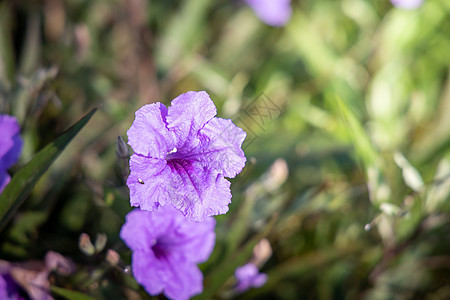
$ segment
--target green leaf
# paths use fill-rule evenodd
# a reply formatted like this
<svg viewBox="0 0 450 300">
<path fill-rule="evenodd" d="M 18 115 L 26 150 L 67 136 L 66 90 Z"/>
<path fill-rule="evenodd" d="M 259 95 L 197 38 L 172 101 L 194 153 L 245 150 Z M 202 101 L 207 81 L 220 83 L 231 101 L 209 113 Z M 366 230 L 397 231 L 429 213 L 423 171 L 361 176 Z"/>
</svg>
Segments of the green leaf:
<svg viewBox="0 0 450 300">
<path fill-rule="evenodd" d="M 4 227 L 10 218 L 31 192 L 33 188 L 41 177 L 47 170 L 50 166 L 62 152 L 69 143 L 86 124 L 98 108 L 95 108 L 85 116 L 54 141 L 44 148 L 32 158 L 30 162 L 15 174 L 0 196 L 0 230 Z"/>
<path fill-rule="evenodd" d="M 366 168 L 375 165 L 377 158 L 377 154 L 368 135 L 363 126 L 356 116 L 344 101 L 340 98 L 336 96 L 334 104 L 340 114 L 341 119 L 343 123 L 346 127 L 350 138 L 354 145 L 358 158 L 360 158 Z"/>
<path fill-rule="evenodd" d="M 56 294 L 56 295 L 64 297 L 65 299 L 72 300 L 95 300 L 95 298 L 77 291 L 74 291 L 58 287 L 52 286 L 51 289 L 52 293 Z"/>
<path fill-rule="evenodd" d="M 268 278 L 268 282 L 260 288 L 251 290 L 245 294 L 245 299 L 260 299 L 271 290 L 273 290 L 287 279 L 294 278 L 310 278 L 314 276 L 323 276 L 325 269 L 329 269 L 331 265 L 350 257 L 353 257 L 360 254 L 364 249 L 364 245 L 356 242 L 342 247 L 336 247 L 319 249 L 306 254 L 293 257 L 289 260 L 267 272 Z M 378 248 L 374 248 L 375 254 L 382 251 Z"/>
</svg>

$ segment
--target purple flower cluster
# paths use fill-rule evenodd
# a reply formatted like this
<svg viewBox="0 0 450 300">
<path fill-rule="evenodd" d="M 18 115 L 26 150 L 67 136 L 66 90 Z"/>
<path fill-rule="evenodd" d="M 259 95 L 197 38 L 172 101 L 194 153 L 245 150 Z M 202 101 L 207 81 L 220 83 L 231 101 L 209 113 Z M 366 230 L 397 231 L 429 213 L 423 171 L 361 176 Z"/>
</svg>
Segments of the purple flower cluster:
<svg viewBox="0 0 450 300">
<path fill-rule="evenodd" d="M 290 4 L 291 0 L 245 0 L 246 2 L 253 10 L 260 20 L 271 26 L 282 26 L 286 24 L 289 20 L 291 16 L 292 12 Z"/>
<path fill-rule="evenodd" d="M 216 221 L 212 218 L 207 218 L 202 222 L 197 222 L 186 219 L 180 212 L 168 205 L 153 212 L 134 210 L 127 215 L 126 222 L 123 226 L 120 235 L 125 242 L 132 251 L 132 271 L 135 278 L 146 290 L 150 295 L 157 295 L 163 292 L 168 298 L 179 299 L 187 299 L 203 290 L 203 276 L 196 264 L 206 261 L 214 248 L 215 240 L 214 226 Z"/>
<path fill-rule="evenodd" d="M 230 182 L 223 177 L 233 178 L 243 169 L 246 159 L 241 147 L 246 135 L 244 131 L 233 124 L 231 120 L 217 118 L 215 105 L 206 92 L 187 92 L 174 99 L 168 109 L 159 102 L 152 104 L 145 105 L 136 112 L 134 121 L 128 132 L 128 142 L 135 152 L 130 159 L 130 174 L 127 181 L 130 192 L 130 199 L 131 205 L 149 211 L 153 211 L 165 205 L 171 205 L 182 212 L 187 218 L 197 221 L 202 221 L 208 216 L 223 214 L 228 211 L 228 205 L 231 201 Z"/>
<path fill-rule="evenodd" d="M 0 140 L 0 194 L 11 179 L 7 171 L 12 165 L 16 163 L 20 155 L 22 148 L 23 143 L 20 134 L 20 128 L 16 118 L 8 115 L 0 115 L 0 132 L 2 133 L 2 137 Z"/>
</svg>

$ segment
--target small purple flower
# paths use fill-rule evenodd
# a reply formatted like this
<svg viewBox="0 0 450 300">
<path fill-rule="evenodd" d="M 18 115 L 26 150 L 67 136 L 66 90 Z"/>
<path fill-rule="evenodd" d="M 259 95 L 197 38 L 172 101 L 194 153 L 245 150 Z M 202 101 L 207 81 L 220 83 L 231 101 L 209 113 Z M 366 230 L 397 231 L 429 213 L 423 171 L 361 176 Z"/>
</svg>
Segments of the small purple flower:
<svg viewBox="0 0 450 300">
<path fill-rule="evenodd" d="M 243 292 L 251 288 L 258 288 L 262 286 L 266 283 L 267 279 L 267 275 L 259 272 L 257 266 L 252 263 L 249 263 L 236 269 L 235 276 L 237 280 L 237 286 L 234 288 L 239 292 Z"/>
<path fill-rule="evenodd" d="M 231 201 L 230 182 L 223 177 L 233 178 L 243 169 L 246 159 L 241 147 L 246 135 L 244 131 L 233 124 L 231 120 L 214 117 L 216 113 L 216 107 L 206 92 L 195 92 L 191 91 L 174 98 L 169 109 L 159 102 L 141 107 L 135 114 L 135 119 L 128 132 L 128 142 L 135 152 L 130 158 L 130 168 L 131 172 L 127 180 L 127 184 L 130 190 L 130 205 L 149 211 L 153 211 L 169 203 L 191 220 L 200 221 L 209 216 L 227 213 Z"/>
<path fill-rule="evenodd" d="M 186 219 L 180 212 L 170 206 L 165 206 L 153 212 L 144 211 L 136 209 L 126 216 L 126 221 L 121 230 L 120 236 L 132 251 L 132 271 L 135 278 L 146 290 L 150 295 L 157 295 L 163 292 L 168 298 L 179 299 L 187 299 L 194 295 L 203 292 L 203 276 L 196 264 L 206 261 L 209 257 L 213 249 L 215 241 L 214 229 L 216 221 L 212 218 L 207 218 L 202 222 L 197 222 Z"/>
<path fill-rule="evenodd" d="M 291 0 L 245 0 L 246 2 L 253 10 L 260 20 L 261 19 L 264 23 L 273 26 L 282 26 L 286 24 L 289 20 L 291 16 L 292 12 L 290 4 Z"/>
<path fill-rule="evenodd" d="M 391 0 L 391 3 L 395 6 L 399 8 L 408 9 L 415 9 L 421 6 L 423 2 L 423 0 Z"/>
<path fill-rule="evenodd" d="M 11 179 L 7 171 L 18 159 L 20 155 L 22 148 L 23 143 L 20 134 L 20 128 L 16 118 L 8 115 L 0 115 L 0 131 L 2 135 L 0 142 L 0 194 Z"/>
</svg>

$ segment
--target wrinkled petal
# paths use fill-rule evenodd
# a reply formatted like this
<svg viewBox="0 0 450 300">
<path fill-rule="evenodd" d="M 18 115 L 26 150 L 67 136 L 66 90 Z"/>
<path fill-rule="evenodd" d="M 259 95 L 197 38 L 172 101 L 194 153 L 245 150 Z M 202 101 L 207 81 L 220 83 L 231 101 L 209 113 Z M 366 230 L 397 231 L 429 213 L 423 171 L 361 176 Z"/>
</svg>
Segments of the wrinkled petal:
<svg viewBox="0 0 450 300">
<path fill-rule="evenodd" d="M 207 93 L 203 91 L 197 92 L 191 91 L 180 95 L 173 100 L 168 110 L 167 122 L 169 130 L 176 135 L 176 148 L 183 153 L 187 153 L 198 145 L 197 133 L 204 125 L 207 122 L 215 116 L 217 112 L 214 104 Z"/>
<path fill-rule="evenodd" d="M 127 131 L 128 139 L 128 143 L 136 153 L 149 157 L 156 158 L 163 158 L 174 148 L 174 136 L 167 128 L 166 120 L 168 111 L 164 105 L 158 102 L 158 103 L 149 104 L 142 107 L 135 113 L 135 119 L 129 130 Z"/>
<path fill-rule="evenodd" d="M 225 177 L 234 178 L 244 168 L 246 159 L 243 151 L 241 148 L 243 142 L 247 134 L 240 128 L 233 124 L 232 120 L 217 118 L 213 118 L 207 123 L 201 131 L 202 140 L 204 144 L 202 147 L 201 152 L 197 154 L 201 159 L 205 163 L 211 168 L 224 174 Z"/>
<path fill-rule="evenodd" d="M 152 211 L 166 204 L 166 202 L 170 200 L 176 188 L 171 185 L 172 179 L 172 173 L 165 159 L 158 159 L 145 157 L 137 154 L 133 154 L 130 159 L 130 174 L 127 180 L 127 184 L 130 190 L 130 202 L 132 206 L 137 206 L 144 210 Z"/>
<path fill-rule="evenodd" d="M 178 184 L 179 188 L 176 190 L 177 194 L 172 200 L 172 205 L 183 213 L 188 218 L 195 221 L 203 221 L 206 217 L 214 215 L 223 214 L 228 211 L 228 205 L 231 201 L 230 182 L 224 178 L 222 174 L 215 172 L 204 166 L 201 163 L 183 160 L 172 160 L 168 162 L 172 172 L 172 179 L 174 183 Z"/>
<path fill-rule="evenodd" d="M 290 0 L 245 0 L 247 3 L 253 10 L 260 20 L 261 19 L 265 23 L 272 26 L 282 26 L 286 24 L 289 20 L 292 12 L 290 4 Z"/>
<path fill-rule="evenodd" d="M 215 118 L 216 110 L 214 104 L 206 92 L 188 92 L 175 98 L 166 113 L 164 106 L 145 106 L 136 113 L 136 119 L 128 132 L 130 144 L 136 152 L 130 159 L 130 173 L 127 183 L 130 190 L 130 204 L 144 210 L 153 211 L 170 203 L 191 220 L 202 221 L 208 216 L 226 213 L 231 199 L 230 184 L 224 177 L 234 177 L 243 169 L 246 160 L 241 146 L 246 135 L 244 131 L 233 124 L 231 120 Z M 148 135 L 141 135 L 141 131 L 152 132 Z M 163 131 L 157 139 L 158 127 Z M 150 140 L 143 142 L 139 139 Z M 149 150 L 150 145 L 155 146 Z"/>
</svg>

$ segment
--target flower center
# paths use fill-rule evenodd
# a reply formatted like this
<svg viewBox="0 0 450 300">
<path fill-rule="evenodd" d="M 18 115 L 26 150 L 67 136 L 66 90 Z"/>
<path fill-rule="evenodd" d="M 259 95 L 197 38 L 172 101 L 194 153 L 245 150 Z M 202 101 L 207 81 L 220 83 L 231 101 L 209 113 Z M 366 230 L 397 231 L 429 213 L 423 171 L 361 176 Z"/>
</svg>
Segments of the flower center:
<svg viewBox="0 0 450 300">
<path fill-rule="evenodd" d="M 180 159 L 182 157 L 178 152 L 177 153 L 178 149 L 174 147 L 171 151 L 167 153 L 166 159 L 167 161 L 175 159 Z"/>
<path fill-rule="evenodd" d="M 168 251 L 164 246 L 157 242 L 153 247 L 152 245 L 152 249 L 157 259 L 162 259 L 166 257 L 168 253 Z"/>
</svg>

